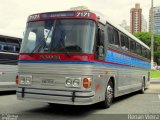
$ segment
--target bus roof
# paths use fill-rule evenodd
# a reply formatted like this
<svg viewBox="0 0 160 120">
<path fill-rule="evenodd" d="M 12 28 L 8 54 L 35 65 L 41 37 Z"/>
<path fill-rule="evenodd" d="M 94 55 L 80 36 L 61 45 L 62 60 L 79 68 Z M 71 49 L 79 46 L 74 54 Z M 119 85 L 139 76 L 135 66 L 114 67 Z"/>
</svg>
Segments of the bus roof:
<svg viewBox="0 0 160 120">
<path fill-rule="evenodd" d="M 14 36 L 5 35 L 3 34 L 4 35 L 0 34 L 0 37 L 7 38 L 15 39 L 20 40 L 21 40 L 21 38 Z"/>
</svg>

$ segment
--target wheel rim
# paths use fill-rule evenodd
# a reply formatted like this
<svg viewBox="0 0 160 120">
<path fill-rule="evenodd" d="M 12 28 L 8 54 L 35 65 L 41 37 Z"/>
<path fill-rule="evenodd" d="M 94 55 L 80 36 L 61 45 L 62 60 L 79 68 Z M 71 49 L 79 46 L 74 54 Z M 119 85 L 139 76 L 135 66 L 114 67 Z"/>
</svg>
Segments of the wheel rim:
<svg viewBox="0 0 160 120">
<path fill-rule="evenodd" d="M 111 85 L 108 85 L 107 88 L 106 96 L 107 100 L 107 101 L 110 105 L 112 103 L 113 95 L 113 89 Z"/>
</svg>

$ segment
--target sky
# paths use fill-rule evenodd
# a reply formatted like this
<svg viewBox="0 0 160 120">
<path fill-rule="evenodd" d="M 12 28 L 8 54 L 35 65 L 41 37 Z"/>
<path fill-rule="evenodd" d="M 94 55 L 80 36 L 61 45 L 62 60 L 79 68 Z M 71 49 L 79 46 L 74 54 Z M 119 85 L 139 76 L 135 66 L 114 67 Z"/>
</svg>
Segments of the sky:
<svg viewBox="0 0 160 120">
<path fill-rule="evenodd" d="M 140 3 L 140 7 L 142 8 L 142 12 L 144 16 L 148 23 L 149 10 L 151 6 L 151 0 L 0 0 L 0 34 L 13 36 L 18 37 L 23 37 L 23 33 L 25 30 L 27 17 L 32 14 L 37 13 L 55 11 L 60 11 L 69 9 L 72 7 L 81 6 L 85 6 L 92 10 L 95 10 L 100 12 L 104 14 L 111 19 L 114 23 L 119 24 L 123 21 L 121 20 L 126 20 L 129 26 L 130 14 L 130 9 L 134 7 L 136 3 Z M 160 0 L 154 0 L 154 6 L 160 6 Z"/>
</svg>

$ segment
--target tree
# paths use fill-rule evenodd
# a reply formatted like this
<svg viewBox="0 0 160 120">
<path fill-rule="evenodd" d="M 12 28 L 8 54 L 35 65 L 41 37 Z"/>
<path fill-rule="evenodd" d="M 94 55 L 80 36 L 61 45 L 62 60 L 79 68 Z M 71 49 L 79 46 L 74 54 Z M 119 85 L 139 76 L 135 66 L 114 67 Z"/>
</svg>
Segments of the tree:
<svg viewBox="0 0 160 120">
<path fill-rule="evenodd" d="M 158 34 L 154 34 L 154 61 L 158 63 L 159 66 L 160 64 L 160 35 Z M 151 45 L 151 33 L 147 32 L 136 32 L 138 33 L 134 33 L 134 36 L 141 40 L 143 42 L 150 47 Z"/>
</svg>

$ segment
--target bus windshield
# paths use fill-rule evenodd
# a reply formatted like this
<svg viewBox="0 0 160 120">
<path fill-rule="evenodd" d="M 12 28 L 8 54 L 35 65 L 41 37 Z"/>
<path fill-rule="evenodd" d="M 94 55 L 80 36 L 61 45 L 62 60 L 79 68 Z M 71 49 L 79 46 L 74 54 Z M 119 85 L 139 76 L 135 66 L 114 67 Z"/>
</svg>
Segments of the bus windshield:
<svg viewBox="0 0 160 120">
<path fill-rule="evenodd" d="M 51 19 L 53 20 L 38 21 L 32 22 L 28 22 L 21 49 L 20 53 L 63 53 L 67 52 L 72 53 L 92 53 L 93 51 L 94 42 L 96 29 L 96 24 L 93 20 L 77 19 L 57 19 L 55 20 Z"/>
</svg>

